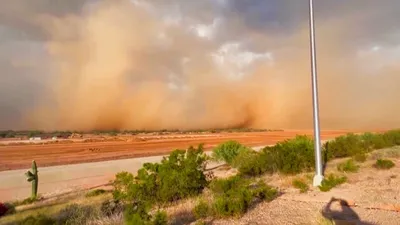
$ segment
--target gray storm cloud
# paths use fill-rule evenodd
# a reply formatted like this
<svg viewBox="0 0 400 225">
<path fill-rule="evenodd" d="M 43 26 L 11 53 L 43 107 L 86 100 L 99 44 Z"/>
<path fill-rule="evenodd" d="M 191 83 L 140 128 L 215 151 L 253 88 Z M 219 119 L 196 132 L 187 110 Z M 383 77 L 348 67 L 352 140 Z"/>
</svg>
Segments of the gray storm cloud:
<svg viewBox="0 0 400 225">
<path fill-rule="evenodd" d="M 75 129 L 182 129 L 244 127 L 297 129 L 312 127 L 307 14 L 307 5 L 292 1 L 221 1 L 217 4 L 212 1 L 123 1 L 73 1 L 17 0 L 0 10 L 0 66 L 1 70 L 0 99 L 1 107 L 0 128 Z M 317 4 L 317 26 L 321 124 L 323 128 L 391 128 L 400 126 L 400 107 L 395 104 L 400 92 L 396 85 L 400 82 L 398 61 L 400 57 L 399 28 L 395 22 L 400 17 L 394 10 L 400 3 L 389 0 L 379 4 L 374 1 L 328 1 Z"/>
</svg>

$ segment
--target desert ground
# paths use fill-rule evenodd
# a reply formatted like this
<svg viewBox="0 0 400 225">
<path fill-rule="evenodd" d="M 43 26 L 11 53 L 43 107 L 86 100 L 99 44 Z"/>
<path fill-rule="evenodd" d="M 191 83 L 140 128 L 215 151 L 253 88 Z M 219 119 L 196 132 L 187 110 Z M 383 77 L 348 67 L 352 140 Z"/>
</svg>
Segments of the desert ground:
<svg viewBox="0 0 400 225">
<path fill-rule="evenodd" d="M 235 140 L 245 145 L 253 147 L 270 145 L 283 140 L 292 138 L 299 134 L 310 135 L 314 133 L 310 130 L 293 130 L 291 131 L 246 132 L 229 133 L 187 134 L 151 135 L 143 135 L 107 137 L 97 137 L 74 139 L 51 141 L 40 141 L 35 143 L 31 143 L 27 141 L 21 142 L 0 141 L 0 171 L 30 168 L 32 159 L 36 161 L 40 167 L 105 161 L 150 156 L 162 155 L 167 154 L 175 149 L 184 149 L 192 145 L 196 145 L 203 143 L 206 150 L 209 150 L 218 144 L 228 140 Z M 326 130 L 321 132 L 321 138 L 324 140 L 348 133 L 349 131 Z"/>
<path fill-rule="evenodd" d="M 163 155 L 167 154 L 173 150 L 179 148 L 185 149 L 191 145 L 205 144 L 205 148 L 209 150 L 218 144 L 228 140 L 236 140 L 248 146 L 255 148 L 274 144 L 279 141 L 291 138 L 298 134 L 313 135 L 312 131 L 272 131 L 268 132 L 227 133 L 207 134 L 183 134 L 123 136 L 100 138 L 99 136 L 95 137 L 67 140 L 61 140 L 55 143 L 44 140 L 35 143 L 23 142 L 9 142 L 0 147 L 0 199 L 6 201 L 26 198 L 30 191 L 31 185 L 25 178 L 24 174 L 31 166 L 33 158 L 38 164 L 40 176 L 40 185 L 39 190 L 42 195 L 48 197 L 68 192 L 102 185 L 107 183 L 114 178 L 115 174 L 122 171 L 126 171 L 134 173 L 141 167 L 143 163 L 160 161 Z M 346 133 L 349 131 L 322 131 L 322 139 L 327 140 Z"/>
<path fill-rule="evenodd" d="M 299 190 L 292 186 L 292 180 L 298 178 L 305 179 L 310 186 L 313 173 L 304 173 L 293 176 L 287 175 L 265 175 L 259 178 L 278 188 L 281 194 L 278 198 L 271 202 L 264 202 L 257 204 L 242 217 L 238 218 L 213 220 L 208 224 L 235 224 L 239 225 L 260 224 L 284 225 L 288 224 L 309 225 L 359 224 L 366 225 L 395 225 L 400 223 L 400 204 L 398 198 L 400 191 L 400 180 L 398 176 L 400 169 L 400 150 L 398 146 L 388 149 L 378 150 L 369 154 L 367 161 L 361 164 L 360 172 L 354 173 L 344 173 L 348 178 L 347 182 L 327 192 L 322 192 L 312 187 L 307 193 L 299 193 Z M 69 204 L 75 203 L 87 205 L 95 205 L 112 197 L 108 194 L 90 198 L 85 197 L 86 190 L 72 192 L 68 195 L 51 198 L 37 205 L 19 206 L 20 214 L 8 216 L 0 220 L 0 224 L 5 224 L 18 218 L 23 218 L 29 215 L 40 213 L 51 214 Z M 171 224 L 196 224 L 192 210 L 198 199 L 192 198 L 180 201 L 166 208 Z M 395 167 L 389 170 L 378 170 L 372 167 L 375 160 L 382 157 L 390 158 L 396 163 Z M 213 170 L 217 177 L 227 177 L 237 173 L 236 169 L 222 167 L 218 167 Z M 347 159 L 338 159 L 328 163 L 326 173 L 338 173 L 336 166 Z M 122 215 L 120 214 L 107 221 L 99 220 L 97 224 L 122 224 Z M 332 198 L 347 200 L 348 205 L 341 205 L 337 202 L 333 202 L 331 209 L 326 208 Z M 116 161 L 123 167 L 133 162 L 134 159 Z M 150 161 L 157 161 L 161 157 L 145 157 Z M 332 222 L 326 218 L 336 218 Z M 47 168 L 43 168 L 42 172 L 47 172 Z M 56 174 L 62 170 L 60 166 Z M 78 165 L 69 165 L 71 168 Z M 92 163 L 99 165 L 101 163 Z"/>
</svg>

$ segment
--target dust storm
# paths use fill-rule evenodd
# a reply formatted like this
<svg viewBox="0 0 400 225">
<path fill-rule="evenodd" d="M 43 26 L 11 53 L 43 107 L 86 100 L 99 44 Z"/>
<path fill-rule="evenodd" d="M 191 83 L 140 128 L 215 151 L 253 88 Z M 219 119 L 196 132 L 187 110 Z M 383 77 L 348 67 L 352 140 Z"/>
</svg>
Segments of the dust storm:
<svg viewBox="0 0 400 225">
<path fill-rule="evenodd" d="M 308 129 L 312 127 L 310 64 L 307 20 L 302 20 L 290 33 L 279 35 L 270 30 L 264 30 L 249 26 L 239 17 L 229 21 L 229 26 L 234 26 L 237 31 L 246 34 L 246 39 L 256 50 L 267 49 L 269 54 L 251 65 L 251 69 L 233 73 L 226 68 L 235 68 L 234 64 L 225 60 L 223 66 L 215 62 L 222 43 L 216 38 L 205 36 L 181 24 L 168 22 L 142 4 L 134 4 L 130 1 L 119 0 L 115 1 L 100 1 L 83 5 L 80 12 L 60 15 L 41 13 L 31 19 L 43 32 L 46 37 L 44 44 L 48 59 L 39 66 L 52 75 L 46 78 L 45 91 L 38 96 L 34 106 L 23 112 L 22 120 L 26 127 L 45 130 L 138 129 L 202 129 L 243 127 L 279 129 Z M 396 87 L 400 82 L 399 63 L 377 63 L 387 61 L 385 53 L 375 54 L 368 51 L 357 50 L 354 45 L 358 38 L 368 34 L 359 24 L 375 17 L 372 11 L 367 10 L 360 13 L 344 13 L 339 17 L 323 18 L 317 21 L 317 44 L 321 126 L 325 129 L 374 129 L 399 127 L 400 123 L 400 107 L 396 102 L 400 94 L 400 89 Z M 366 42 L 362 47 L 371 44 Z"/>
</svg>

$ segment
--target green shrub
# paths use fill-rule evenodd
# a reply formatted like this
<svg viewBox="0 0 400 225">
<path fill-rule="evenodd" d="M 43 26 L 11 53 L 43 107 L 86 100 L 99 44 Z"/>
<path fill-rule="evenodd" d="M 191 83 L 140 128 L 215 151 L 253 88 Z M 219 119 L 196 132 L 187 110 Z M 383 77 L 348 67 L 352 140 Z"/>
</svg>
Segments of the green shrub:
<svg viewBox="0 0 400 225">
<path fill-rule="evenodd" d="M 149 225 L 150 223 L 150 222 L 142 218 L 141 218 L 139 214 L 124 214 L 124 224 L 129 225 Z"/>
<path fill-rule="evenodd" d="M 162 211 L 158 211 L 154 216 L 154 218 L 152 222 L 153 225 L 167 225 L 168 223 L 168 218 L 166 212 Z"/>
<path fill-rule="evenodd" d="M 375 168 L 385 170 L 393 168 L 396 165 L 392 162 L 394 161 L 383 159 L 378 159 L 374 165 Z"/>
<path fill-rule="evenodd" d="M 362 154 L 366 152 L 368 150 L 364 149 L 364 148 L 362 140 L 360 136 L 350 133 L 349 134 L 342 136 L 340 136 L 331 141 L 327 142 L 324 146 L 326 151 L 328 155 L 328 159 L 337 158 L 349 157 L 353 156 L 357 154 Z"/>
<path fill-rule="evenodd" d="M 106 190 L 102 189 L 94 189 L 96 190 L 92 190 L 85 194 L 87 195 L 84 196 L 89 197 L 94 197 L 100 195 L 101 195 L 107 192 Z"/>
<path fill-rule="evenodd" d="M 232 164 L 234 158 L 244 151 L 248 151 L 249 149 L 238 142 L 236 141 L 228 141 L 226 142 L 221 144 L 214 148 L 213 151 L 212 156 L 215 160 L 220 161 L 224 161 L 229 164 Z"/>
<path fill-rule="evenodd" d="M 364 153 L 359 153 L 357 154 L 352 157 L 355 161 L 360 162 L 365 162 L 367 159 L 367 155 Z"/>
<path fill-rule="evenodd" d="M 96 210 L 93 206 L 84 206 L 76 204 L 73 204 L 69 205 L 65 208 L 59 211 L 58 220 L 57 222 L 60 224 L 70 225 L 81 224 L 85 224 L 93 218 L 97 216 L 98 216 L 98 212 Z"/>
<path fill-rule="evenodd" d="M 218 179 L 213 181 L 210 185 L 210 187 L 214 195 L 213 210 L 214 215 L 218 217 L 224 217 L 239 216 L 245 213 L 251 205 L 256 199 L 262 200 L 271 201 L 276 198 L 278 194 L 277 190 L 273 188 L 268 186 L 263 182 L 261 181 L 252 185 L 250 180 L 238 176 L 234 176 L 229 178 L 223 179 Z"/>
<path fill-rule="evenodd" d="M 213 193 L 219 195 L 221 195 L 233 189 L 244 186 L 246 186 L 251 182 L 247 179 L 243 178 L 239 176 L 234 176 L 224 179 L 217 179 L 213 180 L 210 184 L 210 188 Z"/>
<path fill-rule="evenodd" d="M 193 213 L 196 219 L 206 218 L 212 214 L 211 210 L 208 203 L 203 200 L 200 200 L 196 205 L 193 210 Z"/>
<path fill-rule="evenodd" d="M 265 173 L 266 172 L 271 172 L 271 174 L 274 170 L 273 165 L 275 165 L 271 162 L 271 158 L 268 154 L 262 153 L 264 152 L 261 153 L 251 150 L 247 151 L 243 151 L 233 160 L 232 165 L 233 167 L 237 168 L 240 174 L 244 175 L 253 176 L 257 176 Z"/>
<path fill-rule="evenodd" d="M 363 143 L 363 148 L 369 152 L 376 149 L 380 149 L 386 147 L 387 145 L 387 144 L 382 134 L 379 134 L 367 132 L 360 136 Z"/>
<path fill-rule="evenodd" d="M 122 200 L 129 201 L 133 194 L 132 191 L 134 191 L 134 188 L 136 188 L 134 180 L 134 176 L 130 173 L 126 172 L 121 172 L 117 174 L 116 173 L 116 178 L 113 183 L 114 188 L 113 195 L 114 199 L 118 200 Z"/>
<path fill-rule="evenodd" d="M 330 191 L 333 188 L 337 186 L 346 182 L 347 181 L 347 177 L 343 176 L 337 176 L 333 174 L 330 174 L 329 176 L 324 179 L 319 187 L 320 190 L 324 192 Z"/>
<path fill-rule="evenodd" d="M 264 182 L 262 181 L 260 181 L 254 185 L 250 186 L 251 190 L 250 188 L 253 197 L 258 199 L 261 200 L 269 202 L 275 199 L 278 195 L 279 194 L 277 190 L 276 189 L 269 186 Z"/>
<path fill-rule="evenodd" d="M 125 172 L 117 174 L 114 184 L 115 189 L 113 194 L 115 199 L 120 199 L 128 202 L 132 201 L 147 202 L 151 204 L 158 203 L 163 203 L 175 201 L 184 198 L 200 194 L 204 188 L 208 185 L 207 176 L 204 172 L 206 164 L 206 156 L 203 151 L 201 144 L 198 149 L 190 147 L 187 151 L 183 150 L 176 150 L 162 160 L 161 163 L 148 163 L 144 164 L 143 168 L 138 171 L 138 175 L 135 177 L 131 174 Z"/>
<path fill-rule="evenodd" d="M 149 225 L 151 221 L 151 215 L 149 214 L 149 210 L 150 208 L 148 204 L 137 202 L 139 203 L 136 203 L 132 204 L 125 208 L 124 213 L 124 220 L 125 224 L 130 225 Z"/>
<path fill-rule="evenodd" d="M 337 169 L 342 172 L 350 172 L 355 173 L 353 172 L 358 172 L 358 171 L 360 167 L 357 165 L 355 163 L 352 159 L 350 159 L 342 163 L 340 163 L 337 167 Z"/>
<path fill-rule="evenodd" d="M 26 218 L 17 224 L 24 225 L 52 225 L 56 224 L 54 220 L 53 219 L 42 214 L 37 214 L 39 215 L 33 216 L 32 215 Z"/>
<path fill-rule="evenodd" d="M 292 181 L 292 185 L 296 188 L 300 190 L 300 193 L 306 193 L 309 189 L 309 185 L 305 183 L 302 179 L 295 179 Z"/>
<path fill-rule="evenodd" d="M 385 147 L 392 147 L 398 145 L 400 145 L 400 130 L 391 130 L 386 132 L 382 135 L 386 145 Z"/>
<path fill-rule="evenodd" d="M 263 153 L 268 160 L 270 168 L 275 168 L 281 172 L 285 174 L 297 174 L 304 171 L 310 171 L 315 167 L 314 146 L 312 139 L 306 136 L 296 136 L 296 139 L 287 140 L 277 143 L 275 146 L 263 148 Z"/>
<path fill-rule="evenodd" d="M 242 187 L 231 191 L 225 195 L 217 197 L 214 202 L 213 207 L 216 216 L 221 217 L 239 216 L 244 214 L 247 210 L 249 207 L 252 200 L 252 197 L 250 191 Z"/>
<path fill-rule="evenodd" d="M 144 204 L 140 203 L 136 203 L 132 205 L 131 205 L 125 209 L 124 214 L 124 220 L 125 224 L 130 225 L 167 225 L 168 223 L 168 218 L 166 212 L 162 211 L 157 211 L 153 217 L 149 213 L 149 205 Z"/>
<path fill-rule="evenodd" d="M 210 187 L 214 195 L 213 211 L 217 217 L 222 217 L 237 216 L 241 215 L 246 212 L 253 198 L 248 186 L 250 182 L 249 180 L 242 178 L 238 176 L 234 176 L 224 179 L 216 179 L 211 182 Z"/>
<path fill-rule="evenodd" d="M 10 130 L 6 130 L 8 131 L 0 131 L 0 138 L 11 138 L 15 137 L 16 133 L 17 132 Z"/>
</svg>

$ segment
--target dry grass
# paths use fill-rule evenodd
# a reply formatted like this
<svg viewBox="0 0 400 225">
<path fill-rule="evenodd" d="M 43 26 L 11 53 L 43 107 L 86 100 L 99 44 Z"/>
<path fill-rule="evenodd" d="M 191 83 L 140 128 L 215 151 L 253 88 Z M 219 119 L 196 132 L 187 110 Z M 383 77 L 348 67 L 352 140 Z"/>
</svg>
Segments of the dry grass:
<svg viewBox="0 0 400 225">
<path fill-rule="evenodd" d="M 121 213 L 114 215 L 110 217 L 103 217 L 97 218 L 89 222 L 87 225 L 118 225 L 123 224 L 123 214 Z"/>
<path fill-rule="evenodd" d="M 21 208 L 19 207 L 17 208 L 17 212 L 14 214 L 6 216 L 1 219 L 0 224 L 5 224 L 17 221 L 22 220 L 30 216 L 34 216 L 39 214 L 43 214 L 48 216 L 52 216 L 57 214 L 61 209 L 63 209 L 69 205 L 75 203 L 81 205 L 83 205 L 99 207 L 103 201 L 111 198 L 111 194 L 107 194 L 98 196 L 87 199 L 83 196 L 80 196 L 74 199 L 70 198 L 56 199 L 53 201 L 44 202 L 40 202 L 27 206 Z"/>
<path fill-rule="evenodd" d="M 395 146 L 395 147 L 384 149 L 378 150 L 371 153 L 369 158 L 373 160 L 376 160 L 382 158 L 400 158 L 400 146 Z"/>
</svg>

